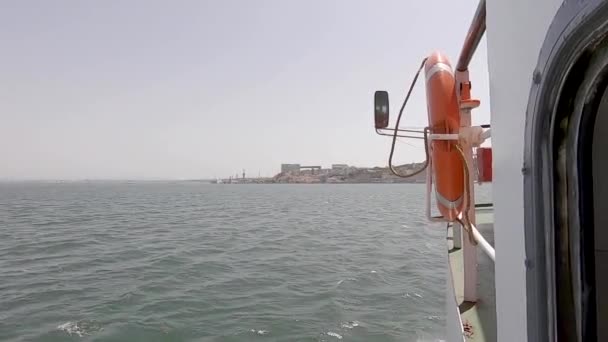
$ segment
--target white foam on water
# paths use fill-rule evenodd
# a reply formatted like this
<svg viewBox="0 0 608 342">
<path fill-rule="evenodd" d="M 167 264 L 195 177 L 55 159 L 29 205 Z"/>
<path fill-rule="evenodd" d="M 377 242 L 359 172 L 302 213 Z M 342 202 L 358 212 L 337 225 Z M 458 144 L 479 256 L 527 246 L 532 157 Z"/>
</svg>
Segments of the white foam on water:
<svg viewBox="0 0 608 342">
<path fill-rule="evenodd" d="M 342 328 L 351 329 L 360 325 L 361 324 L 357 321 L 351 321 L 343 323 L 341 325 Z"/>
<path fill-rule="evenodd" d="M 78 335 L 79 337 L 83 337 L 85 333 L 84 332 L 78 324 L 79 323 L 75 322 L 68 321 L 68 322 L 61 324 L 57 326 L 57 329 L 65 332 L 69 334 L 70 335 Z"/>
<path fill-rule="evenodd" d="M 343 282 L 348 281 L 356 281 L 356 279 L 354 278 L 348 278 L 340 280 L 339 280 L 336 285 L 337 286 L 341 285 Z"/>
<path fill-rule="evenodd" d="M 326 335 L 334 337 L 338 339 L 342 339 L 343 337 L 343 336 L 337 333 L 333 332 L 329 331 L 331 332 L 327 332 Z"/>
<path fill-rule="evenodd" d="M 415 297 L 419 298 L 423 298 L 423 296 L 419 294 L 414 292 L 412 293 L 406 292 L 408 293 L 406 293 L 402 296 L 406 298 L 411 298 Z"/>
<path fill-rule="evenodd" d="M 375 270 L 371 270 L 370 274 L 371 273 L 377 273 L 377 271 Z"/>
<path fill-rule="evenodd" d="M 86 335 L 90 335 L 93 332 L 104 330 L 96 321 L 82 320 L 74 322 L 70 321 L 59 325 L 57 327 L 58 330 L 63 331 L 69 335 L 76 335 L 82 337 Z"/>
<path fill-rule="evenodd" d="M 258 335 L 264 335 L 268 334 L 268 331 L 266 330 L 261 330 L 251 329 L 250 331 Z"/>
</svg>

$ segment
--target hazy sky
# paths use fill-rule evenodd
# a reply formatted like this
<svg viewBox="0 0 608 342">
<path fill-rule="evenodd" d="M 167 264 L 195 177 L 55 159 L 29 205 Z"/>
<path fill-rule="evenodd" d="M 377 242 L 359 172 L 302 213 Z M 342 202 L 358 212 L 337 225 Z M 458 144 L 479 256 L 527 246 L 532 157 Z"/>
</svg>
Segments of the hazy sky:
<svg viewBox="0 0 608 342">
<path fill-rule="evenodd" d="M 174 179 L 228 176 L 245 168 L 250 175 L 277 173 L 282 162 L 329 166 L 332 162 L 361 166 L 386 166 L 390 140 L 373 133 L 373 90 L 389 90 L 393 122 L 419 61 L 435 48 L 446 52 L 455 63 L 478 0 L 429 2 L 423 1 L 284 0 L 266 1 L 117 1 L 13 1 L 0 1 L 0 40 L 2 44 L 0 61 L 0 178 L 81 179 L 89 178 Z M 486 46 L 484 40 L 470 68 L 474 95 L 484 101 L 475 114 L 475 123 L 489 122 Z M 426 106 L 423 82 L 419 82 L 401 125 L 422 126 L 426 124 Z M 419 142 L 406 141 L 398 145 L 399 162 L 421 161 L 424 154 Z"/>
</svg>

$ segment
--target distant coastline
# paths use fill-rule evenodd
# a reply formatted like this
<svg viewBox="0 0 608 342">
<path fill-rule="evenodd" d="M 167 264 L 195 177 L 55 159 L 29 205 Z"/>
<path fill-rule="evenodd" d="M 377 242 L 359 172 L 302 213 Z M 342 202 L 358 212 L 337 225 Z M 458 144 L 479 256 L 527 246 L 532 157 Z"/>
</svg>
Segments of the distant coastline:
<svg viewBox="0 0 608 342">
<path fill-rule="evenodd" d="M 284 170 L 272 177 L 254 177 L 250 178 L 234 176 L 220 179 L 197 178 L 185 179 L 155 178 L 130 179 L 126 178 L 107 178 L 57 179 L 15 178 L 0 178 L 0 183 L 25 183 L 58 184 L 85 183 L 110 183 L 125 184 L 147 182 L 151 183 L 180 182 L 223 184 L 367 184 L 390 183 L 426 183 L 426 170 L 413 177 L 407 178 L 396 177 L 387 167 L 358 167 L 336 164 L 331 169 L 325 169 L 315 166 L 312 170 L 305 166 L 295 170 Z M 396 166 L 397 171 L 402 174 L 408 174 L 422 167 L 424 163 L 413 163 Z M 283 164 L 287 165 L 298 165 L 296 164 Z"/>
<path fill-rule="evenodd" d="M 213 180 L 210 183 L 221 184 L 368 184 L 391 183 L 425 183 L 426 179 L 426 170 L 412 177 L 404 178 L 396 176 L 390 171 L 388 167 L 381 167 L 365 168 L 349 166 L 339 167 L 341 168 L 285 171 L 279 173 L 273 177 L 244 178 L 233 178 Z M 396 167 L 397 171 L 403 174 L 409 174 L 422 167 L 424 163 L 412 163 L 401 165 Z"/>
</svg>

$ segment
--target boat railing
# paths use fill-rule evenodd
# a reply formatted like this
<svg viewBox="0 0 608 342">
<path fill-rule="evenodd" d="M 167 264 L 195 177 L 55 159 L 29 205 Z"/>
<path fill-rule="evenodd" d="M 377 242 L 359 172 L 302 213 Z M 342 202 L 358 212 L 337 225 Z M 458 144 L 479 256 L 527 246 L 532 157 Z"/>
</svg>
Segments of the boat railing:
<svg viewBox="0 0 608 342">
<path fill-rule="evenodd" d="M 466 71 L 479 43 L 484 35 L 486 28 L 486 0 L 480 0 L 476 12 L 472 21 L 460 54 L 456 68 L 459 71 Z"/>
<path fill-rule="evenodd" d="M 454 246 L 463 248 L 464 286 L 464 300 L 472 302 L 477 302 L 477 282 L 478 278 L 477 269 L 477 246 L 494 262 L 496 258 L 496 253 L 493 246 L 483 237 L 477 228 L 475 221 L 475 206 L 472 206 L 468 212 L 469 218 L 469 225 L 470 235 L 474 241 L 471 241 L 462 234 L 462 228 L 455 224 L 454 235 Z M 457 84 L 457 89 L 464 89 L 466 85 L 470 90 L 469 69 L 469 65 L 486 30 L 486 0 L 480 0 L 478 4 L 466 37 L 456 65 L 456 72 L 455 76 Z M 461 110 L 461 126 L 466 127 L 471 127 L 471 110 Z M 472 146 L 463 146 L 466 159 L 467 168 L 473 165 Z M 473 175 L 470 171 L 470 176 L 469 189 L 467 189 L 470 194 L 468 199 L 475 204 L 475 197 Z M 482 137 L 483 141 L 491 136 L 491 130 L 488 129 L 483 133 Z M 458 92 L 459 99 L 463 100 L 462 96 L 469 96 L 468 92 L 464 93 Z"/>
<path fill-rule="evenodd" d="M 495 260 L 495 251 L 494 247 L 490 244 L 488 242 L 481 234 L 473 223 L 470 228 L 472 231 L 473 237 L 477 243 L 478 245 L 482 250 L 494 263 Z"/>
<path fill-rule="evenodd" d="M 477 266 L 477 246 L 494 262 L 495 258 L 495 251 L 493 247 L 482 235 L 477 228 L 475 220 L 476 214 L 474 204 L 465 215 L 469 218 L 468 222 L 469 238 L 465 238 L 462 229 L 458 224 L 454 224 L 453 236 L 454 246 L 463 250 L 464 296 L 464 301 L 477 302 L 478 271 Z M 461 103 L 470 100 L 470 84 L 468 68 L 478 46 L 486 31 L 486 0 L 480 0 L 466 36 L 456 67 L 455 77 L 459 91 L 457 94 Z M 463 146 L 465 166 L 470 169 L 473 164 L 473 150 L 470 144 Z M 471 110 L 461 106 L 461 127 L 471 127 Z M 470 203 L 475 203 L 473 173 L 469 171 L 469 186 L 467 190 Z M 491 136 L 491 130 L 487 129 L 482 135 L 483 141 Z"/>
</svg>

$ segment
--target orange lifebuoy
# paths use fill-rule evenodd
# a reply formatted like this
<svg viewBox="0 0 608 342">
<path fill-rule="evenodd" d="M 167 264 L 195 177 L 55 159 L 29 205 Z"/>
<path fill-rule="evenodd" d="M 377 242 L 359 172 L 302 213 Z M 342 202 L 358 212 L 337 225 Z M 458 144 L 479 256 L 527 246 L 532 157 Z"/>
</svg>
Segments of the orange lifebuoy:
<svg viewBox="0 0 608 342">
<path fill-rule="evenodd" d="M 425 68 L 427 103 L 429 125 L 431 134 L 458 134 L 460 125 L 460 114 L 455 85 L 455 78 L 448 58 L 439 52 L 435 52 L 428 57 L 425 64 Z M 454 221 L 462 210 L 464 202 L 464 176 L 462 159 L 454 145 L 458 141 L 434 140 L 431 143 L 431 154 L 438 209 L 445 219 L 449 221 Z"/>
</svg>

